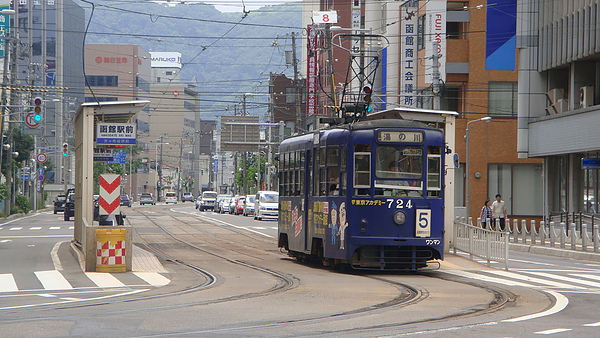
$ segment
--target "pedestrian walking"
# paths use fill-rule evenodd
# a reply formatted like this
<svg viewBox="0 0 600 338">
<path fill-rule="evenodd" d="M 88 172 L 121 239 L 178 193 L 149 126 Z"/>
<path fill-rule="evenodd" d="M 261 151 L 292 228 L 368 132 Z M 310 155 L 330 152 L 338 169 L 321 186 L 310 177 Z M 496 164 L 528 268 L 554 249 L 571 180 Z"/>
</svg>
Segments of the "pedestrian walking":
<svg viewBox="0 0 600 338">
<path fill-rule="evenodd" d="M 505 205 L 505 202 L 501 199 L 501 195 L 497 193 L 496 197 L 495 195 L 496 199 L 492 204 L 492 215 L 494 219 L 497 223 L 495 224 L 497 230 L 504 231 L 505 227 L 505 218 L 507 217 L 507 213 Z"/>
<path fill-rule="evenodd" d="M 490 206 L 490 201 L 488 198 L 484 203 L 484 205 L 481 210 L 479 218 L 481 219 L 481 226 L 486 229 L 486 224 L 491 228 L 492 213 L 492 209 Z M 487 222 L 491 222 L 488 225 Z"/>
</svg>

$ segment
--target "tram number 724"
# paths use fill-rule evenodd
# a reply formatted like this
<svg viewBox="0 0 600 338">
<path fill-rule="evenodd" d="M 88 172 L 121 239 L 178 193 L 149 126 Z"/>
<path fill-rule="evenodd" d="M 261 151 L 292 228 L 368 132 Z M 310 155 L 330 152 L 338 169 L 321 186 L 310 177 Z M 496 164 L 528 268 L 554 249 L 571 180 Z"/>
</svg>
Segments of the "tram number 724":
<svg viewBox="0 0 600 338">
<path fill-rule="evenodd" d="M 411 200 L 393 199 L 388 199 L 386 200 L 389 209 L 395 208 L 396 209 L 404 209 L 404 208 L 408 209 L 412 209 L 413 207 L 412 202 Z"/>
</svg>

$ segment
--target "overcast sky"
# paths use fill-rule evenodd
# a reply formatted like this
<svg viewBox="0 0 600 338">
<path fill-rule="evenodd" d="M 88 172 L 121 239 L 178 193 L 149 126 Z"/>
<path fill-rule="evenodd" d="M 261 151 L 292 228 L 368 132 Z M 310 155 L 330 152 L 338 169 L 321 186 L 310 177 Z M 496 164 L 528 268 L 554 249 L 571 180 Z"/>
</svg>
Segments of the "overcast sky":
<svg viewBox="0 0 600 338">
<path fill-rule="evenodd" d="M 255 10 L 266 5 L 271 5 L 278 4 L 286 2 L 295 1 L 302 1 L 300 0 L 235 0 L 183 0 L 188 3 L 193 2 L 202 2 L 211 4 L 215 6 L 219 11 L 224 12 L 242 12 L 243 8 L 244 4 L 247 10 Z M 157 0 L 154 2 L 163 3 L 177 3 L 182 1 L 180 0 L 179 1 L 173 0 L 169 1 L 165 0 Z"/>
</svg>

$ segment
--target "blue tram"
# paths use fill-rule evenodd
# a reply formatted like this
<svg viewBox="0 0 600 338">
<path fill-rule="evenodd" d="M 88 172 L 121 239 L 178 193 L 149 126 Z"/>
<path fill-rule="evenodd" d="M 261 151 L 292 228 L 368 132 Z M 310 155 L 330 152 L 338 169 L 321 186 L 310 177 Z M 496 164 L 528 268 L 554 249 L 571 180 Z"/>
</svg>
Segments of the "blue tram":
<svg viewBox="0 0 600 338">
<path fill-rule="evenodd" d="M 443 132 L 419 122 L 393 119 L 358 122 L 335 126 L 287 139 L 281 143 L 279 154 L 279 186 L 280 200 L 278 245 L 298 260 L 319 259 L 327 266 L 348 265 L 355 269 L 392 270 L 414 270 L 425 267 L 430 260 L 443 259 L 444 229 L 444 160 L 445 142 Z"/>
</svg>

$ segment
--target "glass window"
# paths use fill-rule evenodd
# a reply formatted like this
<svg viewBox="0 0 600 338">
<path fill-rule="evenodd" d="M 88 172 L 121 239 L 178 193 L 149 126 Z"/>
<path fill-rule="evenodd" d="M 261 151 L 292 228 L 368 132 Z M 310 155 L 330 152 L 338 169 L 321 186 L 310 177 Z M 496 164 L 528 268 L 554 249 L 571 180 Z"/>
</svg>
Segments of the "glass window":
<svg viewBox="0 0 600 338">
<path fill-rule="evenodd" d="M 325 168 L 323 168 L 319 170 L 320 174 L 319 181 L 319 195 L 321 196 L 325 196 L 327 193 L 327 188 L 326 173 Z"/>
<path fill-rule="evenodd" d="M 378 179 L 375 182 L 375 196 L 398 196 L 419 197 L 423 197 L 423 183 L 421 179 L 423 175 L 423 150 L 421 146 L 378 146 L 376 150 L 376 161 L 375 174 Z"/>
<path fill-rule="evenodd" d="M 326 148 L 324 147 L 320 148 L 319 149 L 319 166 L 325 166 L 326 164 Z"/>
<path fill-rule="evenodd" d="M 502 195 L 502 198 L 505 202 L 509 215 L 526 216 L 535 216 L 542 215 L 543 212 L 542 199 L 538 197 L 543 195 L 542 166 L 539 164 L 489 164 L 489 176 L 488 193 L 491 199 L 498 193 Z"/>
<path fill-rule="evenodd" d="M 353 181 L 354 189 L 354 195 L 368 195 L 371 193 L 369 192 L 371 177 L 370 175 L 371 171 L 371 167 L 370 152 L 355 152 L 354 157 L 354 183 Z"/>
<path fill-rule="evenodd" d="M 347 153 L 346 145 L 341 147 L 340 163 L 340 167 L 342 171 L 345 171 L 346 167 L 347 157 L 346 159 Z"/>
<path fill-rule="evenodd" d="M 517 82 L 490 82 L 488 90 L 489 108 L 489 116 L 517 116 Z"/>
<path fill-rule="evenodd" d="M 335 167 L 331 167 L 329 168 L 328 169 L 328 175 L 329 179 L 328 192 L 329 195 L 335 195 L 335 196 L 339 195 L 339 190 L 340 179 L 339 181 L 340 172 L 339 168 Z"/>
<path fill-rule="evenodd" d="M 296 99 L 296 91 L 294 87 L 286 87 L 285 90 L 286 95 L 285 97 L 286 101 L 285 103 L 291 104 L 295 103 Z"/>
<path fill-rule="evenodd" d="M 428 149 L 427 184 L 427 197 L 441 197 L 441 171 L 442 169 L 441 164 L 442 160 L 441 147 L 437 146 L 429 146 Z"/>
<path fill-rule="evenodd" d="M 339 155 L 339 147 L 337 146 L 328 146 L 327 149 L 327 166 L 338 166 L 340 156 Z"/>
</svg>

